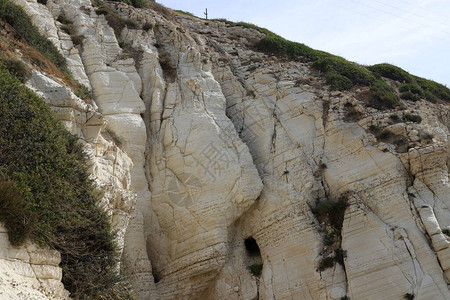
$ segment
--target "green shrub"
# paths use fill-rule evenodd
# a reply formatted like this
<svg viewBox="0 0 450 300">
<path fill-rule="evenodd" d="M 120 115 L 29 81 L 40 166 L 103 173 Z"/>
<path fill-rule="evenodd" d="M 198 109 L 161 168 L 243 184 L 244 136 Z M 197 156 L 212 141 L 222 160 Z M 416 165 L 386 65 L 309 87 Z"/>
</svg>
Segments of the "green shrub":
<svg viewBox="0 0 450 300">
<path fill-rule="evenodd" d="M 47 4 L 47 0 L 37 0 L 38 3 L 45 5 Z"/>
<path fill-rule="evenodd" d="M 65 14 L 66 13 L 61 13 L 57 18 L 56 20 L 63 24 L 72 24 L 73 22 L 68 19 Z"/>
<path fill-rule="evenodd" d="M 378 64 L 367 68 L 373 72 L 373 73 L 387 78 L 399 81 L 404 83 L 400 88 L 400 92 L 404 93 L 408 91 L 419 96 L 425 96 L 426 99 L 432 102 L 436 102 L 438 98 L 446 101 L 450 101 L 450 89 L 443 85 L 430 80 L 429 80 L 412 75 L 400 68 L 389 64 Z M 408 98 L 404 98 L 411 100 L 418 99 L 415 96 L 414 99 Z M 411 97 L 410 94 L 405 94 L 404 96 Z"/>
<path fill-rule="evenodd" d="M 57 49 L 52 43 L 39 33 L 38 29 L 32 24 L 30 19 L 23 9 L 7 0 L 0 0 L 0 19 L 4 21 L 13 27 L 15 31 L 15 36 L 16 38 L 25 40 L 28 44 L 32 46 L 36 49 L 57 66 L 62 72 L 67 72 L 67 67 L 65 58 L 59 53 Z"/>
<path fill-rule="evenodd" d="M 401 93 L 400 96 L 401 99 L 410 100 L 414 102 L 419 101 L 420 101 L 420 96 L 410 91 L 408 91 Z"/>
<path fill-rule="evenodd" d="M 327 200 L 319 202 L 316 206 L 312 211 L 320 221 L 324 221 L 329 224 L 334 228 L 336 232 L 340 232 L 342 228 L 342 225 L 344 217 L 345 211 L 348 205 L 347 203 L 348 201 L 347 197 L 344 195 L 337 200 L 338 201 Z"/>
<path fill-rule="evenodd" d="M 319 261 L 318 269 L 319 271 L 323 271 L 328 268 L 332 268 L 335 264 L 335 258 L 330 256 L 323 258 Z"/>
<path fill-rule="evenodd" d="M 22 61 L 15 59 L 5 57 L 0 54 L 0 65 L 3 65 L 11 74 L 17 78 L 22 82 L 24 82 L 29 79 L 31 75 L 31 71 L 30 70 Z"/>
<path fill-rule="evenodd" d="M 401 93 L 410 92 L 419 96 L 422 96 L 424 92 L 423 91 L 421 87 L 416 83 L 407 83 L 400 86 L 399 90 Z"/>
<path fill-rule="evenodd" d="M 407 113 L 403 115 L 403 120 L 406 121 L 410 121 L 416 123 L 420 123 L 422 120 L 421 116 L 413 114 Z"/>
<path fill-rule="evenodd" d="M 337 73 L 332 72 L 326 76 L 326 82 L 329 86 L 330 84 L 330 89 L 335 90 L 346 90 L 350 89 L 353 85 L 352 81 L 346 77 Z"/>
<path fill-rule="evenodd" d="M 93 92 L 86 87 L 87 86 L 81 85 L 80 85 L 78 89 L 74 93 L 77 97 L 84 100 L 93 99 Z"/>
<path fill-rule="evenodd" d="M 111 0 L 111 1 L 116 2 L 120 2 L 127 3 L 125 4 L 131 5 L 138 8 L 144 8 L 148 7 L 146 0 Z"/>
<path fill-rule="evenodd" d="M 342 264 L 340 265 L 344 265 L 344 260 L 347 256 L 347 251 L 344 250 L 340 247 L 334 251 L 334 257 L 336 262 Z"/>
<path fill-rule="evenodd" d="M 382 81 L 376 81 L 371 86 L 372 98 L 369 104 L 373 107 L 379 109 L 390 109 L 396 107 L 398 104 L 398 99 L 392 87 Z"/>
<path fill-rule="evenodd" d="M 436 99 L 438 98 L 448 102 L 450 101 L 450 89 L 443 85 L 430 80 L 429 80 L 415 76 L 413 76 L 417 83 L 422 89 L 426 94 L 427 99 L 430 100 Z"/>
<path fill-rule="evenodd" d="M 442 228 L 442 233 L 448 236 L 450 236 L 450 229 L 446 228 L 444 228 L 443 230 Z"/>
<path fill-rule="evenodd" d="M 389 119 L 393 122 L 397 123 L 400 122 L 400 117 L 396 114 L 391 114 L 389 117 Z"/>
<path fill-rule="evenodd" d="M 43 100 L 21 84 L 19 80 L 0 65 L 0 173 L 8 177 L 10 181 L 0 183 L 1 195 L 8 194 L 2 200 L 0 207 L 0 216 L 5 223 L 6 228 L 15 229 L 7 231 L 12 244 L 19 244 L 28 236 L 38 244 L 47 245 L 61 252 L 61 266 L 63 270 L 63 283 L 74 299 L 121 299 L 129 297 L 129 292 L 116 270 L 118 258 L 110 223 L 106 215 L 97 205 L 95 187 L 86 169 L 86 159 L 77 138 L 66 131 L 60 122 L 54 118 L 49 108 Z"/>
<path fill-rule="evenodd" d="M 191 13 L 186 11 L 179 10 L 175 10 L 177 13 L 188 16 L 196 18 L 200 18 Z"/>
<path fill-rule="evenodd" d="M 255 276 L 260 276 L 262 274 L 263 264 L 253 264 L 248 267 L 248 268 L 251 274 Z"/>
<path fill-rule="evenodd" d="M 414 81 L 414 80 L 410 74 L 402 69 L 393 65 L 385 63 L 381 64 L 377 64 L 372 66 L 366 67 L 375 74 L 379 76 L 380 76 L 405 83 L 410 83 Z"/>
<path fill-rule="evenodd" d="M 18 186 L 16 182 L 3 178 L 0 181 L 0 221 L 4 223 L 8 232 L 11 244 L 15 246 L 21 245 L 26 239 L 30 238 L 33 229 L 32 226 L 38 216 L 27 209 L 22 189 Z"/>
<path fill-rule="evenodd" d="M 333 72 L 345 77 L 353 83 L 353 85 L 367 85 L 375 79 L 366 69 L 335 55 L 327 54 L 320 52 L 315 52 L 315 60 L 313 66 L 322 71 L 326 73 Z"/>
<path fill-rule="evenodd" d="M 335 250 L 333 256 L 329 256 L 322 258 L 319 262 L 318 269 L 319 271 L 323 271 L 328 268 L 332 268 L 336 263 L 341 263 L 339 264 L 344 265 L 344 258 L 347 257 L 347 252 L 341 248 L 339 246 L 339 248 Z"/>
<path fill-rule="evenodd" d="M 426 99 L 431 102 L 434 103 L 436 103 L 439 98 L 434 94 L 430 91 L 429 90 L 425 90 L 423 93 L 425 98 Z"/>
</svg>

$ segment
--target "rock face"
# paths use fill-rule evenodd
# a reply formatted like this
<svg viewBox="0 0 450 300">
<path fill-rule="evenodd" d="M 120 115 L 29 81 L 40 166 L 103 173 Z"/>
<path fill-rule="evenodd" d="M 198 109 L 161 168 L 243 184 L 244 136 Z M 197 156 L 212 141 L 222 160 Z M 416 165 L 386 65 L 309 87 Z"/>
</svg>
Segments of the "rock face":
<svg viewBox="0 0 450 300">
<path fill-rule="evenodd" d="M 59 265 L 61 257 L 58 251 L 54 250 L 40 248 L 33 244 L 29 243 L 19 248 L 12 247 L 9 243 L 8 234 L 5 228 L 0 224 L 0 299 L 34 300 L 55 299 L 69 299 L 69 292 L 66 291 L 61 281 L 62 277 L 62 271 Z"/>
<path fill-rule="evenodd" d="M 90 159 L 92 173 L 104 192 L 100 203 L 111 215 L 122 253 L 121 269 L 128 276 L 139 299 L 400 299 L 413 296 L 417 299 L 450 299 L 448 284 L 450 277 L 450 200 L 448 135 L 449 105 L 403 101 L 401 108 L 381 111 L 365 106 L 363 90 L 330 91 L 323 78 L 307 63 L 268 55 L 254 50 L 255 42 L 265 36 L 258 31 L 217 21 L 207 21 L 182 16 L 163 9 L 136 9 L 123 3 L 111 2 L 103 5 L 134 25 L 111 28 L 103 13 L 98 13 L 88 0 L 49 0 L 45 6 L 33 0 L 13 0 L 33 16 L 33 20 L 64 54 L 76 79 L 93 90 L 94 101 L 86 104 L 52 76 L 34 71 L 28 85 L 47 100 L 58 118 L 83 142 Z M 63 298 L 67 296 L 58 280 L 57 256 L 52 256 L 42 263 L 53 269 L 54 275 L 26 275 L 20 269 L 0 268 L 0 280 L 4 280 L 7 272 L 17 274 L 30 299 Z M 35 268 L 30 245 L 13 251 L 2 242 L 0 263 L 8 264 L 11 259 L 27 268 Z M 62 12 L 72 23 L 77 35 L 83 37 L 81 44 L 75 45 L 56 19 Z M 403 141 L 401 146 L 373 135 L 374 128 L 386 130 Z M 422 123 L 403 121 L 405 114 L 421 114 Z M 0 284 L 0 291 L 13 298 L 14 289 Z M 343 202 L 342 209 L 323 211 L 320 207 L 336 207 Z"/>
</svg>

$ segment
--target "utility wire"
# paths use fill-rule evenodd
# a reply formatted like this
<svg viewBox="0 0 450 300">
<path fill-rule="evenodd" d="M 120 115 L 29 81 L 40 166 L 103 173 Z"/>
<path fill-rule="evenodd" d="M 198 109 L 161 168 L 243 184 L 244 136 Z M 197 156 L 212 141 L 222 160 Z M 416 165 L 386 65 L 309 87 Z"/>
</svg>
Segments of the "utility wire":
<svg viewBox="0 0 450 300">
<path fill-rule="evenodd" d="M 339 6 L 340 7 L 345 10 L 351 11 L 358 14 L 363 16 L 372 18 L 383 22 L 383 20 L 382 19 L 370 14 L 360 12 L 360 11 L 352 9 L 336 3 L 335 5 Z M 425 33 L 421 33 L 421 34 L 426 36 L 437 41 L 439 41 L 443 43 L 448 44 L 449 42 L 445 40 L 429 34 Z M 400 25 L 397 24 L 396 26 L 406 30 L 411 31 L 411 28 L 410 28 Z"/>
<path fill-rule="evenodd" d="M 445 26 L 450 27 L 450 24 L 448 23 L 444 23 L 439 20 L 434 20 L 432 19 L 410 11 L 404 9 L 390 4 L 385 3 L 381 1 L 373 0 L 374 1 L 381 4 L 385 6 L 388 6 L 407 13 L 424 19 L 432 22 L 439 23 Z"/>
<path fill-rule="evenodd" d="M 396 0 L 404 3 L 405 3 L 411 6 L 416 7 L 429 12 L 434 14 L 439 15 L 450 20 L 450 17 L 447 15 L 442 14 L 438 12 L 433 11 L 424 7 L 407 2 L 409 1 L 401 0 Z"/>
<path fill-rule="evenodd" d="M 362 3 L 355 0 L 350 0 L 360 5 L 368 7 L 374 10 L 376 10 L 393 16 L 399 18 L 403 19 L 410 22 L 414 23 L 431 28 L 442 32 L 450 35 L 450 32 L 442 30 L 439 28 L 432 26 L 406 18 L 402 16 L 397 15 L 388 11 L 383 10 L 376 7 L 371 6 L 365 3 Z"/>
</svg>

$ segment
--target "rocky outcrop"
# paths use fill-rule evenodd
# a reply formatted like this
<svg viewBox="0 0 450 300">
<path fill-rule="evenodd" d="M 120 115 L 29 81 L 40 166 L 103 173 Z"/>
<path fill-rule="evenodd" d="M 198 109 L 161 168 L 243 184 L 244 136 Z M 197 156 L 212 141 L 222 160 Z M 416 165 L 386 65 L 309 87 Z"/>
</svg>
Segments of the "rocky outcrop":
<svg viewBox="0 0 450 300">
<path fill-rule="evenodd" d="M 101 205 L 110 213 L 122 251 L 121 270 L 128 276 L 139 299 L 346 299 L 400 299 L 413 296 L 417 299 L 449 299 L 450 259 L 448 230 L 450 226 L 448 166 L 448 104 L 403 101 L 400 108 L 381 111 L 367 106 L 364 87 L 344 92 L 330 91 L 323 78 L 310 64 L 255 51 L 255 43 L 265 35 L 255 30 L 218 21 L 207 21 L 178 15 L 163 9 L 137 9 L 122 3 L 105 3 L 103 8 L 116 13 L 125 26 L 111 28 L 103 12 L 96 11 L 89 1 L 49 0 L 46 7 L 34 1 L 14 0 L 28 12 L 67 58 L 74 77 L 93 90 L 94 100 L 89 103 L 81 100 L 55 78 L 35 71 L 28 85 L 47 100 L 55 113 L 71 132 L 79 136 L 90 158 L 90 168 L 103 193 Z M 82 37 L 81 44 L 75 45 L 56 19 L 62 13 L 71 21 L 76 35 Z M 405 115 L 420 114 L 422 123 L 411 122 Z M 344 203 L 343 210 L 334 209 L 337 203 Z M 65 297 L 59 286 L 54 291 Z"/>
<path fill-rule="evenodd" d="M 62 277 L 62 271 L 59 265 L 61 257 L 58 251 L 45 248 L 41 248 L 31 243 L 27 243 L 23 246 L 19 248 L 11 246 L 8 239 L 8 233 L 4 227 L 0 224 L 0 299 L 7 299 L 30 300 L 57 299 L 69 299 L 69 293 L 65 290 L 61 281 Z"/>
</svg>

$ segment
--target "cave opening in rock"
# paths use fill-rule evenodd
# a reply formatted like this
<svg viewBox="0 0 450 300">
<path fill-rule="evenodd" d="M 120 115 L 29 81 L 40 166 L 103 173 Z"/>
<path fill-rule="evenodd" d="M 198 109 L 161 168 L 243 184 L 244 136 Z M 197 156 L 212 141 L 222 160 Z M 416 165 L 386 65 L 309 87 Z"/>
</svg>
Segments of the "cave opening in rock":
<svg viewBox="0 0 450 300">
<path fill-rule="evenodd" d="M 257 277 L 261 276 L 263 268 L 263 261 L 261 255 L 260 249 L 256 241 L 253 237 L 249 237 L 244 241 L 245 249 L 246 247 L 247 258 L 246 262 L 247 268 L 251 274 Z"/>
<path fill-rule="evenodd" d="M 248 237 L 244 242 L 247 253 L 250 256 L 261 256 L 260 250 L 258 245 L 256 241 L 253 237 Z"/>
</svg>

